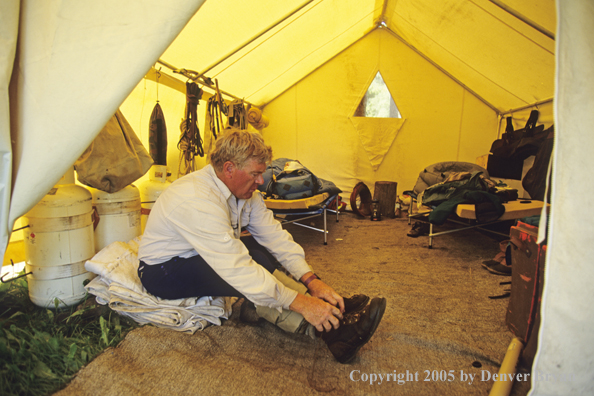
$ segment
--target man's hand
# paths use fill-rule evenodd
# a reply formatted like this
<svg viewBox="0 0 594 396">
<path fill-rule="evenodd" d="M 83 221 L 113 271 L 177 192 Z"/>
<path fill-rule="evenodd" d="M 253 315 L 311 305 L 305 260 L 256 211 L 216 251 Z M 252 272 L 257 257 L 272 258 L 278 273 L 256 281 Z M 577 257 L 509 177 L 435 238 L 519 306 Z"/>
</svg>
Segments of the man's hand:
<svg viewBox="0 0 594 396">
<path fill-rule="evenodd" d="M 334 306 L 338 306 L 341 313 L 344 313 L 344 303 L 343 299 L 339 294 L 335 292 L 333 288 L 329 286 L 322 281 L 318 279 L 314 279 L 307 285 L 309 292 L 312 296 L 326 301 Z M 301 279 L 302 281 L 308 278 L 312 273 L 308 271 Z"/>
<path fill-rule="evenodd" d="M 319 298 L 298 294 L 294 301 L 291 304 L 289 308 L 293 311 L 300 313 L 308 323 L 312 324 L 319 332 L 329 331 L 333 328 L 337 329 L 339 326 L 339 319 L 342 319 L 342 313 L 337 307 L 330 304 Z"/>
</svg>

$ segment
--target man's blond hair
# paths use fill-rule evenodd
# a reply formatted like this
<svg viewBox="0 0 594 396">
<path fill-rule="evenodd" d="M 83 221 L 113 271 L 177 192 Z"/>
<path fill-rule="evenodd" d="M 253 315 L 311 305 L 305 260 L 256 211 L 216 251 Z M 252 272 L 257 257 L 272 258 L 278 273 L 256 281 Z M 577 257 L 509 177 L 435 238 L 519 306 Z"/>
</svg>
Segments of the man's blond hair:
<svg viewBox="0 0 594 396">
<path fill-rule="evenodd" d="M 258 133 L 253 133 L 246 130 L 242 130 L 231 128 L 224 133 L 216 142 L 215 148 L 210 154 L 210 162 L 217 172 L 222 172 L 224 163 L 228 161 L 232 162 L 241 170 L 250 159 L 254 159 L 259 163 L 269 163 L 272 158 L 272 151 L 271 147 L 266 145 L 262 136 Z"/>
</svg>

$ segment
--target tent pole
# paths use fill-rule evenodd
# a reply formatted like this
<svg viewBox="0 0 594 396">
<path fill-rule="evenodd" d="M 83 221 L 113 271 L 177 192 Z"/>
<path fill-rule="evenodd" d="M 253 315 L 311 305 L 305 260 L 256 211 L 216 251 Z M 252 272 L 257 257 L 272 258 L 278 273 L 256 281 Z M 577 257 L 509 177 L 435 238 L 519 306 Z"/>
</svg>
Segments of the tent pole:
<svg viewBox="0 0 594 396">
<path fill-rule="evenodd" d="M 186 88 L 184 83 L 178 79 L 165 73 L 161 73 L 161 77 L 157 78 L 157 74 L 159 71 L 153 66 L 149 71 L 144 77 L 144 78 L 155 82 L 162 85 L 167 86 L 181 93 L 185 94 Z"/>
<path fill-rule="evenodd" d="M 540 105 L 547 103 L 553 102 L 554 98 L 555 97 L 551 97 L 551 98 L 546 99 L 527 105 L 512 109 L 509 110 L 499 114 L 502 116 L 509 114 L 510 114 L 523 110 Z"/>
<path fill-rule="evenodd" d="M 181 74 L 197 83 L 207 87 L 213 90 L 216 95 L 217 87 L 208 79 L 201 76 L 197 76 L 196 77 L 197 73 L 193 71 L 184 69 L 179 69 L 168 63 L 160 59 L 156 61 L 171 70 L 175 73 Z M 247 104 L 253 107 L 261 109 L 261 107 L 251 103 L 243 99 L 222 90 L 219 90 L 220 93 L 237 100 L 243 100 Z"/>
<path fill-rule="evenodd" d="M 517 337 L 514 337 L 511 342 L 507 350 L 502 363 L 501 364 L 497 377 L 490 391 L 489 396 L 506 396 L 510 394 L 513 385 L 513 381 L 516 377 L 516 367 L 524 345 L 521 339 Z"/>
<path fill-rule="evenodd" d="M 555 35 L 547 29 L 526 17 L 505 4 L 498 0 L 488 0 L 493 4 L 497 6 L 506 12 L 510 14 L 531 27 L 553 40 L 555 40 Z"/>
</svg>

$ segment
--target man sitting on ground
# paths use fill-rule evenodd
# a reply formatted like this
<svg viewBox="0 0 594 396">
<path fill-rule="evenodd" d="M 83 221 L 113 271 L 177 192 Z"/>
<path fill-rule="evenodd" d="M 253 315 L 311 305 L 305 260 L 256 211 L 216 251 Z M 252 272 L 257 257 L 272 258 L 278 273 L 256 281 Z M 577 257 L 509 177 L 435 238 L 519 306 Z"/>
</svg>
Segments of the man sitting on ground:
<svg viewBox="0 0 594 396">
<path fill-rule="evenodd" d="M 159 197 L 152 208 L 139 249 L 140 263 L 138 273 L 142 283 L 148 292 L 165 299 L 174 299 L 201 296 L 232 296 L 243 297 L 253 303 L 257 315 L 290 332 L 321 336 L 336 359 L 343 364 L 351 360 L 358 350 L 371 338 L 383 315 L 386 304 L 385 298 L 374 298 L 368 306 L 369 297 L 359 295 L 344 299 L 331 287 L 317 277 L 305 259 L 303 250 L 281 226 L 264 204 L 261 194 L 253 192 L 263 183 L 262 175 L 272 157 L 272 152 L 259 134 L 245 131 L 231 130 L 217 140 L 215 148 L 210 156 L 210 165 L 176 180 Z M 251 234 L 251 238 L 239 238 L 243 228 Z M 279 271 L 279 265 L 291 274 L 292 278 Z"/>
</svg>

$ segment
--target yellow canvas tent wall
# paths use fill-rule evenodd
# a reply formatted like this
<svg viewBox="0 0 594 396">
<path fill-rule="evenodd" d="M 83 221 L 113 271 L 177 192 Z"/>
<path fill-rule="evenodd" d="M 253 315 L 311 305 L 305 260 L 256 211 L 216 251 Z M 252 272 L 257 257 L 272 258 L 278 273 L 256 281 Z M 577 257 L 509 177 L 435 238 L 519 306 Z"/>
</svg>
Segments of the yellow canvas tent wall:
<svg viewBox="0 0 594 396">
<path fill-rule="evenodd" d="M 436 7 L 433 0 L 374 1 L 342 0 L 238 3 L 226 0 L 208 1 L 162 56 L 156 67 L 163 73 L 171 72 L 170 68 L 189 68 L 196 75 L 218 79 L 222 88 L 262 109 L 273 122 L 263 133 L 278 157 L 298 158 L 323 177 L 335 181 L 347 197 L 357 181 L 363 181 L 372 188 L 377 180 L 398 181 L 400 191 L 411 188 L 420 170 L 431 163 L 450 160 L 475 162 L 476 158 L 489 152 L 490 145 L 504 126 L 503 116 L 512 116 L 517 126 L 523 126 L 530 109 L 506 114 L 509 110 L 540 104 L 541 121 L 552 125 L 552 98 L 554 94 L 554 46 L 555 16 L 553 1 L 515 2 L 447 0 Z M 403 114 L 403 120 L 353 118 L 356 107 L 372 79 L 379 70 Z M 154 99 L 154 90 L 147 96 L 147 84 L 143 82 L 124 105 L 124 112 L 136 121 L 141 134 L 146 131 L 146 97 Z M 173 108 L 165 113 L 173 117 L 171 142 L 178 138 L 178 109 Z M 225 21 L 224 34 L 220 32 L 222 13 Z M 323 153 L 309 148 L 328 147 Z M 172 148 L 169 153 L 172 161 L 177 152 Z"/>
<path fill-rule="evenodd" d="M 497 138 L 497 113 L 466 89 L 410 48 L 386 29 L 375 29 L 278 97 L 265 107 L 265 113 L 274 121 L 262 132 L 279 157 L 297 158 L 327 178 L 334 181 L 344 191 L 347 200 L 352 189 L 360 180 L 373 189 L 375 181 L 386 180 L 398 182 L 399 191 L 413 188 L 420 170 L 431 164 L 442 161 L 465 161 L 474 163 L 477 157 L 488 152 L 492 141 Z M 355 109 L 379 70 L 402 115 L 402 119 L 354 117 Z"/>
<path fill-rule="evenodd" d="M 594 349 L 589 337 L 594 315 L 587 292 L 594 278 L 588 259 L 593 253 L 585 205 L 576 199 L 590 196 L 593 189 L 585 172 L 591 167 L 594 77 L 591 66 L 593 59 L 594 7 L 589 0 L 559 2 L 536 0 L 301 0 L 240 2 L 228 0 L 192 0 L 125 2 L 7 0 L 0 4 L 0 82 L 1 222 L 0 236 L 4 247 L 15 220 L 38 202 L 89 144 L 114 111 L 120 107 L 146 144 L 146 122 L 156 98 L 155 74 L 150 67 L 162 68 L 158 95 L 175 143 L 184 100 L 181 91 L 185 78 L 169 70 L 186 68 L 218 80 L 223 90 L 264 109 L 272 124 L 262 132 L 278 155 L 297 157 L 322 176 L 335 181 L 347 192 L 356 181 L 397 180 L 401 189 L 409 187 L 422 166 L 443 160 L 471 160 L 485 153 L 501 130 L 502 118 L 512 114 L 517 126 L 525 122 L 527 112 L 538 105 L 544 121 L 553 123 L 551 99 L 555 96 L 554 119 L 556 130 L 548 259 L 539 350 L 534 369 L 549 375 L 572 374 L 572 381 L 533 382 L 532 394 L 585 394 L 594 387 L 588 368 L 594 360 Z M 380 71 L 405 118 L 396 134 L 382 121 L 352 119 L 354 109 L 375 72 Z M 382 157 L 369 145 L 379 140 Z M 174 143 L 168 158 L 175 160 Z"/>
</svg>

